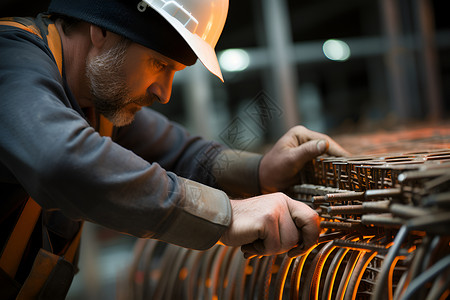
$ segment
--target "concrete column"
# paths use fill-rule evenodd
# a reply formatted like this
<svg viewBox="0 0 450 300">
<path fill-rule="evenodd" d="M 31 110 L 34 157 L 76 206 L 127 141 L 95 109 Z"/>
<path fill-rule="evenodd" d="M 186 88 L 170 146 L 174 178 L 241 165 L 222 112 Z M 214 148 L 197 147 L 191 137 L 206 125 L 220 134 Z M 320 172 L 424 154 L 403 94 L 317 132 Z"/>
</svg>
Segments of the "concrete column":
<svg viewBox="0 0 450 300">
<path fill-rule="evenodd" d="M 391 98 L 396 116 L 401 120 L 405 120 L 411 117 L 412 114 L 408 96 L 407 76 L 404 63 L 405 47 L 402 43 L 403 37 L 400 23 L 401 17 L 398 8 L 398 1 L 392 0 L 380 0 L 386 35 L 387 46 L 386 60 L 389 79 L 389 85 L 391 92 Z"/>
<path fill-rule="evenodd" d="M 276 100 L 279 101 L 283 111 L 284 131 L 299 123 L 298 109 L 296 103 L 296 98 L 298 87 L 297 77 L 293 55 L 293 42 L 289 19 L 287 4 L 287 0 L 262 0 L 263 15 L 264 25 L 269 53 L 270 66 L 273 76 L 274 87 Z"/>
<path fill-rule="evenodd" d="M 425 97 L 425 103 L 428 111 L 427 114 L 430 120 L 434 121 L 438 121 L 442 119 L 443 105 L 440 74 L 438 68 L 438 61 L 435 36 L 434 17 L 431 0 L 415 0 L 420 39 L 420 51 L 423 74 L 421 79 L 424 83 Z"/>
<path fill-rule="evenodd" d="M 211 83 L 211 80 L 215 79 L 199 61 L 187 70 L 183 71 L 184 85 L 185 83 L 184 90 L 186 105 L 187 119 L 186 123 L 188 128 L 195 134 L 197 134 L 209 139 L 213 138 L 216 133 L 213 122 L 214 116 L 213 106 L 211 102 L 213 98 Z"/>
</svg>

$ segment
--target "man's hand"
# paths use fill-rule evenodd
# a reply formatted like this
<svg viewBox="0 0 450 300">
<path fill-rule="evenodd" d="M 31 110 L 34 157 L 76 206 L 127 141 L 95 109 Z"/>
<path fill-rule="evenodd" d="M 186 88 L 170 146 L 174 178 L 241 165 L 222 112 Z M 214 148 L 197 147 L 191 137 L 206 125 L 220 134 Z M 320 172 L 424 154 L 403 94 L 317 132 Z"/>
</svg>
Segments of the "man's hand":
<svg viewBox="0 0 450 300">
<path fill-rule="evenodd" d="M 303 203 L 296 201 L 281 193 L 275 193 L 242 200 L 231 200 L 231 204 L 233 213 L 231 225 L 219 241 L 227 246 L 240 246 L 245 258 L 253 256 L 280 254 L 289 251 L 288 255 L 292 257 L 300 255 L 316 243 L 320 233 L 319 218 L 316 212 Z"/>
<path fill-rule="evenodd" d="M 289 130 L 262 159 L 259 171 L 261 191 L 264 193 L 270 193 L 283 190 L 299 182 L 299 173 L 306 163 L 316 157 L 325 153 L 332 156 L 349 156 L 350 154 L 329 137 L 327 135 L 312 131 L 302 126 L 296 126 Z"/>
</svg>

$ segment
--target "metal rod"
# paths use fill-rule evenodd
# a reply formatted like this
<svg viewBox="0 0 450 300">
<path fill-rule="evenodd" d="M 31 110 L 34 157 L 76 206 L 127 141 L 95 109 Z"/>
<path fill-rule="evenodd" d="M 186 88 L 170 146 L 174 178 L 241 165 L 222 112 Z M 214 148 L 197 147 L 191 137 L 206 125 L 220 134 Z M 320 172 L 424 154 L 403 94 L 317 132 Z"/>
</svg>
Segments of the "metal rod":
<svg viewBox="0 0 450 300">
<path fill-rule="evenodd" d="M 390 228 L 397 228 L 401 227 L 404 223 L 405 222 L 404 220 L 400 218 L 396 218 L 388 216 L 384 216 L 375 214 L 371 214 L 367 215 L 363 215 L 361 219 L 363 225 L 378 226 Z"/>
<path fill-rule="evenodd" d="M 371 251 L 378 252 L 381 254 L 387 253 L 389 251 L 388 250 L 385 246 L 361 242 L 357 242 L 346 240 L 335 240 L 334 242 L 337 247 L 341 247 L 350 249 L 355 250 L 367 250 Z"/>
<path fill-rule="evenodd" d="M 352 214 L 362 214 L 365 212 L 364 209 L 363 205 L 344 205 L 340 206 L 333 206 L 327 207 L 327 213 L 330 215 Z"/>
<path fill-rule="evenodd" d="M 359 200 L 363 200 L 364 192 L 349 192 L 347 193 L 337 193 L 329 194 L 325 195 L 325 200 L 329 202 L 339 202 L 348 201 Z"/>
<path fill-rule="evenodd" d="M 364 195 L 364 199 L 369 200 L 380 198 L 393 197 L 401 196 L 402 192 L 400 188 L 391 188 L 389 189 L 375 189 L 367 190 Z"/>
</svg>

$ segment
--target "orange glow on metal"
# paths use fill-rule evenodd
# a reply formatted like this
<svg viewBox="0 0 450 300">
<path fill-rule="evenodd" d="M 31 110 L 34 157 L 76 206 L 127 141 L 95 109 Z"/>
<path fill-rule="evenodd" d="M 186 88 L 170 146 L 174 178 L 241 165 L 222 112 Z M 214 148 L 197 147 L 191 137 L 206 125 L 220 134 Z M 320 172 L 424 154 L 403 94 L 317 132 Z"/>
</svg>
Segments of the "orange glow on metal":
<svg viewBox="0 0 450 300">
<path fill-rule="evenodd" d="M 182 268 L 181 270 L 180 268 L 179 275 L 179 279 L 182 281 L 184 281 L 186 278 L 188 274 L 188 272 L 187 268 Z"/>
<path fill-rule="evenodd" d="M 439 300 L 443 300 L 447 299 L 448 296 L 450 296 L 450 289 L 447 289 L 441 296 Z"/>
<path fill-rule="evenodd" d="M 388 290 L 389 300 L 392 300 L 393 298 L 393 287 L 392 283 L 393 279 L 393 273 L 396 265 L 399 260 L 402 260 L 406 258 L 403 256 L 397 256 L 394 260 L 390 267 L 389 271 L 388 280 Z"/>
<path fill-rule="evenodd" d="M 272 274 L 274 274 L 278 273 L 280 266 L 275 264 L 273 264 L 271 271 Z"/>
<path fill-rule="evenodd" d="M 314 296 L 314 299 L 317 299 L 319 294 L 320 281 L 321 276 L 323 269 L 325 265 L 325 263 L 329 256 L 337 247 L 332 247 L 332 248 L 325 257 L 322 264 L 318 270 L 317 274 L 318 282 L 319 284 L 316 284 L 316 288 L 315 288 L 313 296 Z"/>
<path fill-rule="evenodd" d="M 285 284 L 287 276 L 287 274 L 288 276 L 287 271 L 281 279 L 280 286 L 280 291 L 278 295 L 278 300 L 282 300 L 282 297 Z M 287 264 L 287 268 L 288 270 L 293 260 L 293 258 L 289 258 L 289 260 Z"/>
<path fill-rule="evenodd" d="M 338 295 L 340 300 L 343 300 L 345 295 L 345 292 L 348 286 L 349 281 L 351 276 L 350 276 L 354 269 L 359 258 L 364 251 L 359 251 L 358 255 L 353 264 L 351 267 L 351 270 L 349 274 L 346 279 L 345 283 L 344 287 L 345 286 L 344 292 L 340 295 Z"/>
<path fill-rule="evenodd" d="M 211 279 L 209 278 L 205 280 L 205 286 L 209 288 L 210 286 L 211 288 Z"/>
<path fill-rule="evenodd" d="M 228 278 L 225 278 L 224 282 L 223 283 L 223 288 L 227 288 L 228 284 Z"/>
<path fill-rule="evenodd" d="M 357 280 L 354 291 L 353 290 L 352 300 L 355 300 L 356 298 L 357 293 L 359 285 L 362 279 L 364 273 L 367 267 L 372 260 L 377 254 L 379 252 L 374 252 L 369 258 L 366 262 L 361 270 L 361 271 L 358 275 Z"/>
<path fill-rule="evenodd" d="M 299 269 L 298 276 L 294 278 L 293 285 L 294 291 L 297 296 L 296 298 L 298 298 L 299 290 L 299 285 L 303 267 L 307 257 L 311 252 L 313 249 L 317 247 L 317 245 L 315 245 L 315 246 L 311 248 L 306 252 L 302 255 L 299 264 Z"/>
<path fill-rule="evenodd" d="M 417 247 L 414 245 L 412 247 L 408 249 L 408 253 L 411 253 L 415 251 Z"/>
<path fill-rule="evenodd" d="M 253 270 L 253 267 L 250 265 L 246 265 L 245 268 L 245 275 L 248 275 L 252 274 Z"/>
<path fill-rule="evenodd" d="M 331 280 L 330 285 L 329 292 L 327 296 L 327 299 L 330 300 L 332 295 L 334 283 L 336 278 L 339 267 L 341 264 L 344 258 L 347 254 L 350 249 L 351 248 L 347 248 L 341 257 L 341 258 L 338 262 L 337 267 L 333 270 L 333 274 L 332 276 L 333 280 Z M 353 241 L 358 241 L 359 239 L 359 237 L 355 237 L 349 240 Z M 348 279 L 345 285 L 346 287 L 348 284 Z M 355 260 L 355 265 L 357 261 L 358 260 Z M 352 270 L 354 267 L 353 265 Z M 344 293 L 343 293 L 344 295 L 346 294 Z M 348 278 L 350 278 L 349 276 Z"/>
<path fill-rule="evenodd" d="M 345 249 L 345 251 L 338 262 L 337 267 L 331 272 L 333 272 L 332 276 L 333 280 L 331 280 L 330 285 L 329 292 L 326 299 L 329 300 L 331 300 L 331 298 L 333 290 L 334 283 L 336 278 L 339 267 L 341 264 L 344 258 L 350 249 Z"/>
<path fill-rule="evenodd" d="M 366 240 L 366 239 L 369 240 L 375 237 L 375 235 L 371 235 L 367 236 L 363 236 L 363 239 Z"/>
</svg>

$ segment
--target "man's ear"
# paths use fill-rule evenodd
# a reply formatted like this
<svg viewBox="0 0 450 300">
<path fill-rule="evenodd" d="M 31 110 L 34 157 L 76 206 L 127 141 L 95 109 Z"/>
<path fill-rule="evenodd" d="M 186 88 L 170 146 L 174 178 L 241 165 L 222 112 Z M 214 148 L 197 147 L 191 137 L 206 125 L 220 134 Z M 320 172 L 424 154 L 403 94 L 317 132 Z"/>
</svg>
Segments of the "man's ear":
<svg viewBox="0 0 450 300">
<path fill-rule="evenodd" d="M 107 31 L 95 25 L 90 24 L 90 37 L 92 45 L 97 48 L 100 49 L 105 45 L 107 37 Z"/>
</svg>

